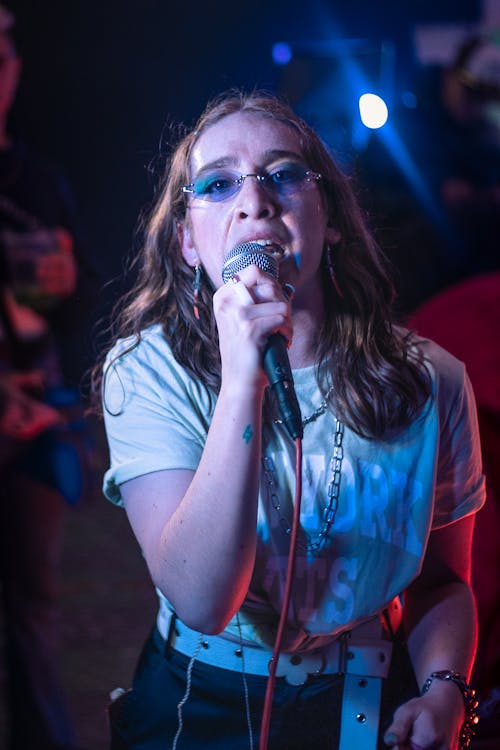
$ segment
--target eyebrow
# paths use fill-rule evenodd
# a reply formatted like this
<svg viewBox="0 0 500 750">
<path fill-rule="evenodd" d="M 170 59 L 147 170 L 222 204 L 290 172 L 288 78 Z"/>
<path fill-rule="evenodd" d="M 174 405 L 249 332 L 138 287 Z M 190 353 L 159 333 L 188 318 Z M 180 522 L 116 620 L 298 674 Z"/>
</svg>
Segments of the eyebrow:
<svg viewBox="0 0 500 750">
<path fill-rule="evenodd" d="M 237 156 L 224 156 L 207 163 L 200 168 L 196 174 L 195 177 L 212 170 L 224 167 L 237 167 L 239 159 Z M 295 160 L 299 160 L 303 159 L 302 154 L 288 150 L 272 149 L 264 152 L 263 151 L 261 163 L 263 164 L 271 162 L 278 159 L 282 159 L 286 158 Z"/>
</svg>

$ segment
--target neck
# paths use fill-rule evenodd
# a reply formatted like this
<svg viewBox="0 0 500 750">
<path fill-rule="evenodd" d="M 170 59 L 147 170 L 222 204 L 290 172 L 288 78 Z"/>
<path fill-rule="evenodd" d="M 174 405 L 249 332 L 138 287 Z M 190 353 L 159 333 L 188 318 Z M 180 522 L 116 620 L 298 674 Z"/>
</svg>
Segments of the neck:
<svg viewBox="0 0 500 750">
<path fill-rule="evenodd" d="M 293 368 L 297 368 L 306 367 L 314 364 L 315 360 L 318 334 L 323 320 L 323 304 L 321 299 L 320 305 L 314 306 L 309 305 L 304 307 L 294 305 L 293 310 L 293 317 L 294 331 L 292 343 L 289 352 L 290 363 Z"/>
</svg>

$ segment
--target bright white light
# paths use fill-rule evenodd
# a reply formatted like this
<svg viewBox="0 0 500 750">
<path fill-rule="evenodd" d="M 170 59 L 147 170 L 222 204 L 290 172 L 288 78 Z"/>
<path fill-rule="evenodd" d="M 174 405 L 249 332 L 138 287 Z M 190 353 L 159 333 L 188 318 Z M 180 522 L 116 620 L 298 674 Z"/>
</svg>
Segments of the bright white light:
<svg viewBox="0 0 500 750">
<path fill-rule="evenodd" d="M 367 128 L 374 129 L 381 128 L 386 122 L 388 118 L 388 108 L 382 98 L 374 94 L 367 93 L 362 95 L 359 100 L 359 106 L 361 121 Z"/>
</svg>

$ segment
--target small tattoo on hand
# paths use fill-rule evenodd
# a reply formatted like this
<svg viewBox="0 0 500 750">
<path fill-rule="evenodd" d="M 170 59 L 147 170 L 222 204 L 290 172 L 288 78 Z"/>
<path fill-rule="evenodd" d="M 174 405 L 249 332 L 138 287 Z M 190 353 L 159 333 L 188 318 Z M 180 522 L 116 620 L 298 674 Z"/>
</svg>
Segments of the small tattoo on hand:
<svg viewBox="0 0 500 750">
<path fill-rule="evenodd" d="M 251 440 L 253 436 L 253 431 L 250 424 L 249 423 L 245 429 L 242 436 L 246 443 L 248 444 Z"/>
</svg>

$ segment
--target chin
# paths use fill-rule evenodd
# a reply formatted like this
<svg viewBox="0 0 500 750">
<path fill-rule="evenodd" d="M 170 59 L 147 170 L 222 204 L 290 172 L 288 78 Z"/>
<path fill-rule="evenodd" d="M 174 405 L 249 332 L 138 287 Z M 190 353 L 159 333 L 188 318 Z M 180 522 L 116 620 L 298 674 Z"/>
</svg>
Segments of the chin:
<svg viewBox="0 0 500 750">
<path fill-rule="evenodd" d="M 279 280 L 282 282 L 287 282 L 291 283 L 295 285 L 298 281 L 300 274 L 296 259 L 294 256 L 288 256 L 280 263 L 279 270 Z"/>
</svg>

